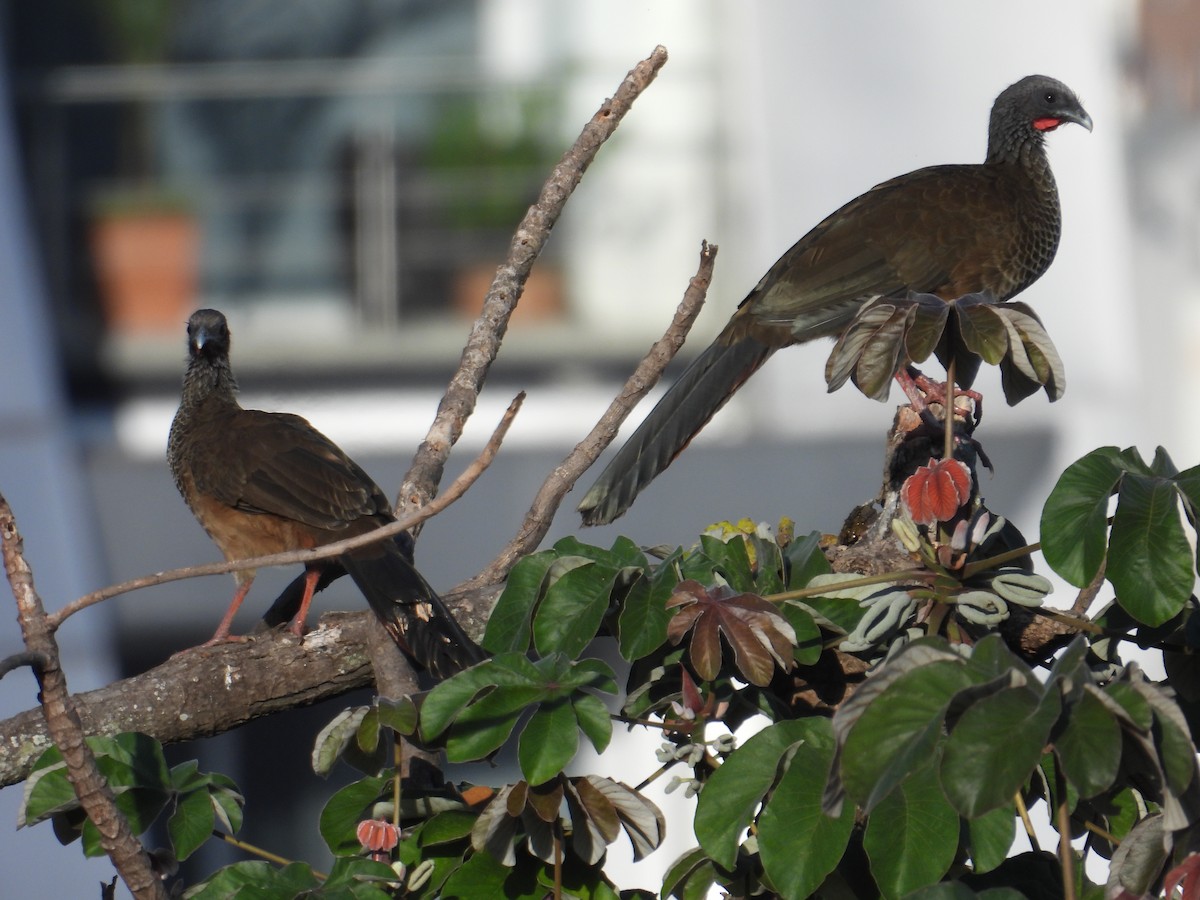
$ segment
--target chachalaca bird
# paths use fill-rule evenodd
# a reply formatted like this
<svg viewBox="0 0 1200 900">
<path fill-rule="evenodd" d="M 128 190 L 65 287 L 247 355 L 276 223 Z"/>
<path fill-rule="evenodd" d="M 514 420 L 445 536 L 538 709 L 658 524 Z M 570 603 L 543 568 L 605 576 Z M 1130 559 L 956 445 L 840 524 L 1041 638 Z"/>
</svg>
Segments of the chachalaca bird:
<svg viewBox="0 0 1200 900">
<path fill-rule="evenodd" d="M 948 302 L 971 293 L 988 292 L 1000 301 L 1012 298 L 1043 274 L 1055 256 L 1061 229 L 1059 198 L 1044 146 L 1045 135 L 1065 123 L 1076 123 L 1091 131 L 1092 121 L 1072 91 L 1056 79 L 1033 74 L 1015 83 L 999 94 L 991 110 L 986 160 L 981 164 L 942 165 L 920 169 L 879 184 L 834 212 L 793 245 L 760 280 L 710 347 L 692 362 L 608 465 L 578 507 L 585 525 L 609 524 L 626 511 L 641 490 L 663 471 L 729 398 L 779 348 L 824 337 L 837 337 L 865 304 L 879 297 L 904 297 L 910 292 L 933 294 Z"/>
<path fill-rule="evenodd" d="M 367 474 L 337 446 L 298 415 L 243 409 L 236 399 L 237 385 L 230 364 L 230 330 L 223 314 L 205 308 L 192 314 L 187 327 L 189 359 L 179 408 L 170 429 L 167 457 L 178 490 L 226 559 L 235 560 L 296 549 L 317 547 L 371 531 L 395 520 L 388 499 Z M 386 539 L 307 566 L 302 597 L 289 629 L 299 637 L 314 591 L 344 570 L 349 573 L 390 635 L 413 660 L 436 676 L 445 677 L 484 659 L 483 651 L 468 637 L 393 539 Z M 208 646 L 228 639 L 232 620 L 254 580 L 254 571 L 235 572 L 238 590 Z"/>
</svg>

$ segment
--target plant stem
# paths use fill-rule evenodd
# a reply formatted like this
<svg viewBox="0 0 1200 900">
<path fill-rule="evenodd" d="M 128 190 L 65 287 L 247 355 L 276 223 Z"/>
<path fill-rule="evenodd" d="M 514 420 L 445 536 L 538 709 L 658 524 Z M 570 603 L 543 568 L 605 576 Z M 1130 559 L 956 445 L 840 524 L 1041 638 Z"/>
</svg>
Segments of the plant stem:
<svg viewBox="0 0 1200 900">
<path fill-rule="evenodd" d="M 1015 805 L 1033 851 L 1040 852 L 1040 846 L 1026 806 L 1019 789 L 1014 798 Z"/>
<path fill-rule="evenodd" d="M 951 355 L 947 368 L 947 378 L 945 390 L 944 411 L 944 436 L 943 459 L 948 460 L 953 458 L 954 441 L 953 434 L 955 411 L 954 394 L 955 390 L 956 362 L 955 356 Z"/>
<path fill-rule="evenodd" d="M 1064 900 L 1076 900 L 1074 872 L 1074 859 L 1071 845 L 1069 812 L 1067 806 L 1067 786 L 1065 776 L 1056 758 L 1055 763 L 1055 791 L 1057 795 L 1056 814 L 1056 826 L 1059 832 L 1059 853 L 1062 872 Z"/>
<path fill-rule="evenodd" d="M 394 760 L 393 791 L 393 801 L 394 805 L 392 821 L 393 825 L 399 830 L 400 826 L 401 794 L 401 776 L 403 760 L 403 741 L 400 735 L 392 731 L 392 736 Z"/>
<path fill-rule="evenodd" d="M 251 855 L 257 856 L 267 861 L 283 866 L 290 865 L 293 861 L 256 846 L 240 840 L 228 834 L 214 829 L 212 835 L 238 848 Z M 323 882 L 328 878 L 328 874 L 312 870 L 312 875 Z"/>
</svg>

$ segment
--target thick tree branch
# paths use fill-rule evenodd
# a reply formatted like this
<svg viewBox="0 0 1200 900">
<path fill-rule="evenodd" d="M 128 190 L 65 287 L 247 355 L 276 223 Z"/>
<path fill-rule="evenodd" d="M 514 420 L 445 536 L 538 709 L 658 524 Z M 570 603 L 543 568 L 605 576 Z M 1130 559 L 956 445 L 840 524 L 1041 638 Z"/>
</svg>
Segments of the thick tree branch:
<svg viewBox="0 0 1200 900">
<path fill-rule="evenodd" d="M 208 737 L 233 729 L 253 719 L 328 699 L 374 683 L 368 644 L 374 623 L 372 613 L 330 613 L 301 642 L 285 632 L 273 632 L 245 641 L 182 652 L 149 671 L 70 698 L 85 734 L 113 735 L 128 731 L 141 731 L 165 743 Z M 53 738 L 39 709 L 34 708 L 0 722 L 0 787 L 24 780 L 35 758 L 50 746 Z"/>
<path fill-rule="evenodd" d="M 19 623 L 27 650 L 42 657 L 38 673 L 45 727 L 64 758 L 67 775 L 83 808 L 99 833 L 101 844 L 132 894 L 137 898 L 166 898 L 165 888 L 154 872 L 149 858 L 125 817 L 116 807 L 115 798 L 84 739 L 85 733 L 79 714 L 68 692 L 53 629 L 35 589 L 32 571 L 23 555 L 23 542 L 7 499 L 0 495 L 0 536 L 5 570 L 16 602 Z"/>
<path fill-rule="evenodd" d="M 535 550 L 547 533 L 563 498 L 615 437 L 621 425 L 635 406 L 658 382 L 666 366 L 682 346 L 703 305 L 712 276 L 718 247 L 702 242 L 699 268 L 690 281 L 668 329 L 642 360 L 592 430 L 550 474 L 540 488 L 516 535 L 494 560 L 480 573 L 463 586 L 468 590 L 503 581 L 514 564 L 523 556 Z"/>
<path fill-rule="evenodd" d="M 436 495 L 451 449 L 461 435 L 505 335 L 509 319 L 535 261 L 542 250 L 567 201 L 604 142 L 611 136 L 633 103 L 649 85 L 667 60 L 667 50 L 662 45 L 630 71 L 612 98 L 605 101 L 552 172 L 514 234 L 507 259 L 497 271 L 462 354 L 459 368 L 453 375 L 430 428 L 402 482 L 396 502 L 398 515 L 422 507 Z"/>
</svg>

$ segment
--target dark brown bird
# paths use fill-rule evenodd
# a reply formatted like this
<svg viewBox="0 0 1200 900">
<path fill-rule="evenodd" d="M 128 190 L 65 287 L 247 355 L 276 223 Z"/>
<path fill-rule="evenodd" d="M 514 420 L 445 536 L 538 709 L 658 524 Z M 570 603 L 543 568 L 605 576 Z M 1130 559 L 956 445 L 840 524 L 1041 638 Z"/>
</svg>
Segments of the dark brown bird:
<svg viewBox="0 0 1200 900">
<path fill-rule="evenodd" d="M 314 548 L 368 532 L 395 520 L 387 498 L 367 474 L 337 446 L 298 415 L 242 409 L 236 398 L 237 385 L 230 364 L 230 330 L 223 314 L 207 308 L 194 313 L 187 324 L 189 361 L 184 379 L 181 403 L 170 430 L 167 458 L 180 494 L 228 561 L 303 548 Z M 483 651 L 464 633 L 440 599 L 392 540 L 386 540 L 307 566 L 303 595 L 290 629 L 300 636 L 314 590 L 345 567 L 397 644 L 420 665 L 441 678 L 484 659 Z M 253 570 L 234 573 L 239 587 L 209 645 L 228 639 L 232 620 L 255 578 Z"/>
<path fill-rule="evenodd" d="M 1045 134 L 1065 123 L 1076 123 L 1091 131 L 1092 121 L 1072 91 L 1056 79 L 1033 74 L 1010 86 L 998 96 L 991 111 L 987 156 L 982 164 L 944 165 L 921 169 L 882 183 L 834 212 L 791 247 L 748 295 L 713 344 L 694 360 L 609 464 L 578 506 L 586 525 L 608 524 L 626 511 L 641 490 L 669 464 L 729 398 L 777 349 L 823 337 L 837 337 L 866 303 L 878 297 L 902 297 L 911 291 L 937 295 L 947 301 L 975 292 L 989 292 L 1000 301 L 1012 298 L 1042 275 L 1053 259 L 1059 242 L 1061 221 L 1057 189 L 1044 148 Z"/>
</svg>

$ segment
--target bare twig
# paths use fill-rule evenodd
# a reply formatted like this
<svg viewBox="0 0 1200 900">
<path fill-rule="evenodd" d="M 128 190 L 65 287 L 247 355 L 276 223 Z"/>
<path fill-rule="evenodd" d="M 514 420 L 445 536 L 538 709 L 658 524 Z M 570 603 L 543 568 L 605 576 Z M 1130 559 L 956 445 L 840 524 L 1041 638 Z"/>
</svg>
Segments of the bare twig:
<svg viewBox="0 0 1200 900">
<path fill-rule="evenodd" d="M 311 550 L 296 550 L 241 560 L 184 567 L 144 576 L 101 589 L 81 597 L 46 617 L 51 630 L 57 629 L 66 619 L 85 608 L 113 597 L 147 587 L 195 577 L 298 563 L 307 563 L 340 555 L 349 550 L 381 541 L 432 517 L 460 498 L 491 464 L 525 396 L 522 391 L 512 402 L 481 453 L 455 480 L 443 494 L 425 506 L 371 532 Z"/>
<path fill-rule="evenodd" d="M 1069 612 L 1079 616 L 1084 616 L 1099 593 L 1105 582 L 1106 570 L 1106 560 L 1102 560 L 1097 572 L 1089 584 L 1081 588 Z"/>
<path fill-rule="evenodd" d="M 499 267 L 463 351 L 459 366 L 453 375 L 430 428 L 402 482 L 396 502 L 397 515 L 421 508 L 436 495 L 451 449 L 461 435 L 504 337 L 510 316 L 533 265 L 570 196 L 603 143 L 610 137 L 639 95 L 648 87 L 667 60 L 667 50 L 660 46 L 630 71 L 612 98 L 605 101 L 552 172 L 514 234 L 506 261 Z"/>
<path fill-rule="evenodd" d="M 27 650 L 44 658 L 38 670 L 43 714 L 51 737 L 63 756 L 68 777 L 83 808 L 99 833 L 101 844 L 132 894 L 138 898 L 166 898 L 166 891 L 153 870 L 150 859 L 125 817 L 117 808 L 114 795 L 100 772 L 95 758 L 86 744 L 81 720 L 67 689 L 65 674 L 62 670 L 54 634 L 34 585 L 32 571 L 23 555 L 23 542 L 7 499 L 0 495 L 0 534 L 4 565 L 16 602 L 19 622 Z"/>
<path fill-rule="evenodd" d="M 666 366 L 682 346 L 704 302 L 711 279 L 718 247 L 702 242 L 699 268 L 690 281 L 668 329 L 642 360 L 592 430 L 551 473 L 541 486 L 517 534 L 487 567 L 463 586 L 468 590 L 503 581 L 516 561 L 536 548 L 548 531 L 563 498 L 615 437 L 621 425 L 635 406 L 658 382 Z"/>
</svg>

